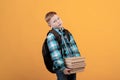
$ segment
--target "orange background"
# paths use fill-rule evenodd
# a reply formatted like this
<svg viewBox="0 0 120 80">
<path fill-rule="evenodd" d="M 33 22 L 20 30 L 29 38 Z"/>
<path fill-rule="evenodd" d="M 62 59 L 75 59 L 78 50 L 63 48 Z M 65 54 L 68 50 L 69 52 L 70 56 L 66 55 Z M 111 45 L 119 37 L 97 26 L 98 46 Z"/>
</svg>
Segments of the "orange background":
<svg viewBox="0 0 120 80">
<path fill-rule="evenodd" d="M 56 76 L 53 74 L 49 73 L 46 69 L 44 65 L 41 51 L 41 47 L 44 40 L 46 36 L 47 31 L 50 29 L 46 23 L 44 19 L 45 14 L 49 11 L 56 11 L 61 18 L 62 18 L 64 25 L 64 27 L 70 30 L 73 35 L 75 39 L 82 56 L 85 56 L 87 65 L 85 71 L 77 74 L 77 80 L 120 80 L 120 4 L 119 6 L 120 2 L 119 0 L 0 0 L 0 80 L 56 80 Z"/>
</svg>

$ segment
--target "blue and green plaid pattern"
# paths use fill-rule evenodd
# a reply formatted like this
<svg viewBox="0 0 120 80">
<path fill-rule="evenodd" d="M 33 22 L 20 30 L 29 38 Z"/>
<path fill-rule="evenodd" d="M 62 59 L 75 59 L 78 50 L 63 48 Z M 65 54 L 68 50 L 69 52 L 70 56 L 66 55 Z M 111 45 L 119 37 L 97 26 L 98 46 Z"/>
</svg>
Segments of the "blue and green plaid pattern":
<svg viewBox="0 0 120 80">
<path fill-rule="evenodd" d="M 54 34 L 50 33 L 48 34 L 47 38 L 47 42 L 51 57 L 53 61 L 53 66 L 54 64 L 53 69 L 56 70 L 60 70 L 60 71 L 64 70 L 65 67 L 64 58 L 69 57 L 71 56 L 69 55 L 76 56 L 80 56 L 80 53 L 78 49 L 74 39 L 72 35 L 70 35 L 70 39 L 69 41 L 65 34 L 63 29 L 61 30 L 57 28 L 54 28 L 61 36 L 62 34 L 67 45 L 67 49 L 68 47 L 69 49 L 71 52 L 71 53 L 67 50 L 63 41 L 62 39 L 62 44 L 60 45 L 59 46 L 58 41 L 56 41 Z"/>
</svg>

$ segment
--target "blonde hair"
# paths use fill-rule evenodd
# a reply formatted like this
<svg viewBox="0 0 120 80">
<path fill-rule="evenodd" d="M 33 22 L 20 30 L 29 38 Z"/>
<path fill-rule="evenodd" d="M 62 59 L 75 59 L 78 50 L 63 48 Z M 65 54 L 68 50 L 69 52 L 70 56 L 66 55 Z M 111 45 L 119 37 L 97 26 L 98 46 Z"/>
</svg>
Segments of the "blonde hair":
<svg viewBox="0 0 120 80">
<path fill-rule="evenodd" d="M 48 12 L 45 16 L 45 19 L 48 24 L 50 20 L 54 15 L 58 14 L 56 12 L 52 11 Z"/>
</svg>

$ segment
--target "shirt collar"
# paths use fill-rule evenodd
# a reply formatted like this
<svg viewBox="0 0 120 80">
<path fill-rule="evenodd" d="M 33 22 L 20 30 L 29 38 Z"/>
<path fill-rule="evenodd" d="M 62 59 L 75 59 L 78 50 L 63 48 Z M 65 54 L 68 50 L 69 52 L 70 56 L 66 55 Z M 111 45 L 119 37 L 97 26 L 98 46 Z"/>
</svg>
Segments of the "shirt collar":
<svg viewBox="0 0 120 80">
<path fill-rule="evenodd" d="M 57 31 L 62 32 L 64 29 L 64 27 L 60 28 L 51 28 Z"/>
</svg>

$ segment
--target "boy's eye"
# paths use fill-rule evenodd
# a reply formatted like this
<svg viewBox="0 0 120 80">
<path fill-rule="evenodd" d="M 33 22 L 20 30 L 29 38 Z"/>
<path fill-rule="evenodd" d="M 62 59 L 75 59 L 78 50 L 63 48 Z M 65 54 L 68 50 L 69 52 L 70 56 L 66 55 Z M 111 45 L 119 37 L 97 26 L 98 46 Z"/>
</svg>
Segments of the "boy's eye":
<svg viewBox="0 0 120 80">
<path fill-rule="evenodd" d="M 55 20 L 52 22 L 55 23 L 57 21 Z"/>
<path fill-rule="evenodd" d="M 58 16 L 58 21 L 60 19 Z"/>
</svg>

